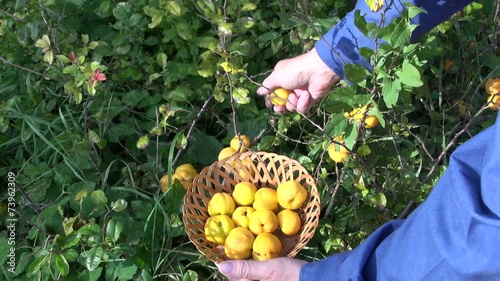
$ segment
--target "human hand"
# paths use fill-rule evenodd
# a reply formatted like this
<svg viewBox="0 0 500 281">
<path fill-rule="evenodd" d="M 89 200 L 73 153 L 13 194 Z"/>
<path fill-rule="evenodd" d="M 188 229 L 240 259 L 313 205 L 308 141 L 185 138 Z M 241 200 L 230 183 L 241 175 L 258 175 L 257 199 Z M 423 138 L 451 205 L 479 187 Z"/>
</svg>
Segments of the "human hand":
<svg viewBox="0 0 500 281">
<path fill-rule="evenodd" d="M 309 52 L 293 58 L 279 61 L 276 65 L 273 72 L 262 82 L 262 86 L 257 90 L 257 94 L 266 96 L 266 107 L 275 109 L 273 110 L 280 114 L 297 111 L 304 114 L 308 112 L 316 102 L 325 96 L 336 82 L 341 78 L 327 66 L 318 55 L 314 48 Z M 288 98 L 286 105 L 273 105 L 269 98 L 271 91 L 279 87 L 281 87 L 292 91 Z"/>
<path fill-rule="evenodd" d="M 235 260 L 221 262 L 218 266 L 220 272 L 226 276 L 229 281 L 250 281 L 254 280 L 267 281 L 298 281 L 299 279 L 301 269 L 307 262 L 301 260 L 288 258 L 276 258 L 265 261 Z"/>
</svg>

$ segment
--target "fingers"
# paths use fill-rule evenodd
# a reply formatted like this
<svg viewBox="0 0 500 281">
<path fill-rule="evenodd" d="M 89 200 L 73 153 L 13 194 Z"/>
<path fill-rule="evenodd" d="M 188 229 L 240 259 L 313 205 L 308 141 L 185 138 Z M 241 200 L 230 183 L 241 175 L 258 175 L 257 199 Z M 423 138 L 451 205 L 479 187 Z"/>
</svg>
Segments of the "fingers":
<svg viewBox="0 0 500 281">
<path fill-rule="evenodd" d="M 233 260 L 235 261 L 223 262 L 219 265 L 219 269 L 223 274 L 227 276 L 230 281 L 255 280 L 266 280 L 270 276 L 276 273 L 275 268 L 271 266 L 269 262 L 260 262 L 245 260 Z"/>
<path fill-rule="evenodd" d="M 286 105 L 286 109 L 290 112 L 294 112 L 296 111 L 300 113 L 305 114 L 310 110 L 315 102 L 310 93 L 306 90 L 297 89 L 288 97 L 288 101 Z"/>
<path fill-rule="evenodd" d="M 271 260 L 263 261 L 239 260 L 234 260 L 223 262 L 218 265 L 220 272 L 226 276 L 229 281 L 250 281 L 254 280 L 265 281 L 299 281 L 300 277 L 301 267 L 307 263 L 305 261 L 288 258 L 276 258 Z"/>
</svg>

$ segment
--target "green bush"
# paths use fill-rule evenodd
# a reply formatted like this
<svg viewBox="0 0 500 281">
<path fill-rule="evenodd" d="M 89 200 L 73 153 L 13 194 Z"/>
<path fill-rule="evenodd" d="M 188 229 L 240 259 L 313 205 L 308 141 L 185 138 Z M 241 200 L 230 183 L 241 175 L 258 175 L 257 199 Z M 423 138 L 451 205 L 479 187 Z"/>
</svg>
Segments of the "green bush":
<svg viewBox="0 0 500 281">
<path fill-rule="evenodd" d="M 356 65 L 346 65 L 346 74 L 353 84 L 340 83 L 307 117 L 296 113 L 278 117 L 265 107 L 263 98 L 254 94 L 259 84 L 279 60 L 306 52 L 331 27 L 353 8 L 355 1 L 291 1 L 143 0 L 124 2 L 114 1 L 6 0 L 0 9 L 0 176 L 5 185 L 14 177 L 15 194 L 2 191 L 0 214 L 0 250 L 0 267 L 7 280 L 152 280 L 222 280 L 215 266 L 200 254 L 187 238 L 182 221 L 183 187 L 174 183 L 165 194 L 159 189 L 159 179 L 180 164 L 191 163 L 199 170 L 216 161 L 218 153 L 237 132 L 253 138 L 253 149 L 279 153 L 299 160 L 316 179 L 321 194 L 322 210 L 319 231 L 298 257 L 313 260 L 354 248 L 374 230 L 388 220 L 405 217 L 425 198 L 447 166 L 447 158 L 454 148 L 493 123 L 495 113 L 488 108 L 482 84 L 489 77 L 500 76 L 499 28 L 494 0 L 471 4 L 416 43 L 409 44 L 412 28 L 408 18 L 419 11 L 412 6 L 406 15 L 382 29 L 357 17 L 358 27 L 376 40 L 388 42 L 376 51 L 361 50 L 375 67 L 370 73 Z M 344 113 L 366 104 L 372 104 L 371 113 L 379 118 L 380 126 L 368 129 L 344 117 Z M 342 165 L 333 162 L 325 151 L 333 138 L 341 134 L 352 153 Z M 10 233 L 15 233 L 15 271 L 8 264 Z M 9 215 L 14 212 L 15 232 L 11 232 Z"/>
</svg>

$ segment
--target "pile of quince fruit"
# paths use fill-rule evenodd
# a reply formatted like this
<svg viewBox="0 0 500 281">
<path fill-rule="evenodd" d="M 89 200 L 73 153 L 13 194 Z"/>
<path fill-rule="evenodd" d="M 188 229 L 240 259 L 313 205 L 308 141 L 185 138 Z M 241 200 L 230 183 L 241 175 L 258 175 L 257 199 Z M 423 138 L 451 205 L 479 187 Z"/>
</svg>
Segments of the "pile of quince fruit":
<svg viewBox="0 0 500 281">
<path fill-rule="evenodd" d="M 276 233 L 280 232 L 285 235 L 290 236 L 297 234 L 301 227 L 301 220 L 299 215 L 296 211 L 303 205 L 307 198 L 308 192 L 297 180 L 290 180 L 277 185 L 276 189 L 265 187 L 259 188 L 251 182 L 241 182 L 235 185 L 231 193 L 223 192 L 216 193 L 210 200 L 207 207 L 209 216 L 204 226 L 204 234 L 208 241 L 224 246 L 224 252 L 231 259 L 243 259 L 266 260 L 278 257 L 282 249 L 282 244 Z"/>
</svg>

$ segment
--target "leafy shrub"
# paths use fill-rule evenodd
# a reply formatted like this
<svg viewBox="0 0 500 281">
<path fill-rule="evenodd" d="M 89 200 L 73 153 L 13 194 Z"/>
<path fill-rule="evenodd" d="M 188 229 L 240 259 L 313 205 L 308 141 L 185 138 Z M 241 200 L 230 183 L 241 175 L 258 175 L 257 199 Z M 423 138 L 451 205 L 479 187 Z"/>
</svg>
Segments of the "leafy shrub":
<svg viewBox="0 0 500 281">
<path fill-rule="evenodd" d="M 486 99 L 481 83 L 488 77 L 499 76 L 498 28 L 494 1 L 471 5 L 415 43 L 409 43 L 412 27 L 407 14 L 384 29 L 366 23 L 358 15 L 358 27 L 376 40 L 385 40 L 386 44 L 375 52 L 362 51 L 376 66 L 371 73 L 355 65 L 346 65 L 346 73 L 353 85 L 341 83 L 307 116 L 296 114 L 277 116 L 265 108 L 263 99 L 254 94 L 260 82 L 277 61 L 305 52 L 354 5 L 353 1 L 222 1 L 210 0 L 68 1 L 54 0 L 40 1 L 6 0 L 0 11 L 0 156 L 0 177 L 7 180 L 9 172 L 16 174 L 16 273 L 7 272 L 8 243 L 4 235 L 0 239 L 1 267 L 7 280 L 106 280 L 149 279 L 195 280 L 220 279 L 214 265 L 200 255 L 187 238 L 181 219 L 183 188 L 175 183 L 164 195 L 159 189 L 159 179 L 179 164 L 190 163 L 201 169 L 216 160 L 218 152 L 237 132 L 249 135 L 254 141 L 254 149 L 277 152 L 299 160 L 315 176 L 322 195 L 322 219 L 316 237 L 301 254 L 301 258 L 312 260 L 355 247 L 375 229 L 388 220 L 405 216 L 425 198 L 447 165 L 447 158 L 455 147 L 494 122 L 493 113 L 485 107 Z M 344 113 L 369 102 L 374 106 L 370 112 L 379 118 L 381 125 L 369 130 L 345 118 Z M 324 153 L 332 138 L 342 134 L 352 155 L 344 164 L 335 164 Z M 6 214 L 2 214 L 0 232 L 9 232 Z M 419 12 L 411 7 L 409 14 Z"/>
</svg>

